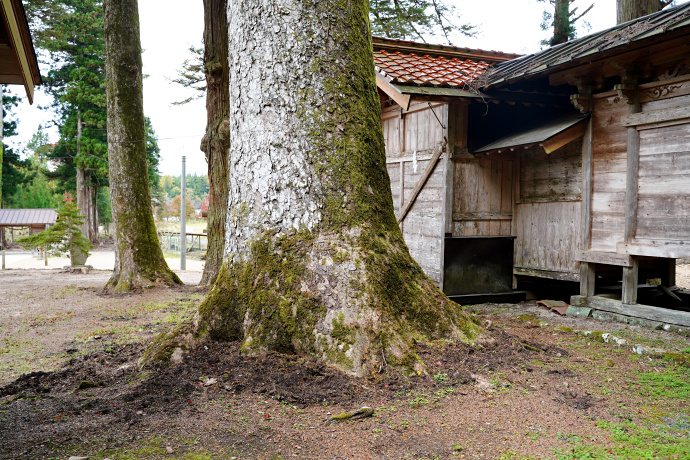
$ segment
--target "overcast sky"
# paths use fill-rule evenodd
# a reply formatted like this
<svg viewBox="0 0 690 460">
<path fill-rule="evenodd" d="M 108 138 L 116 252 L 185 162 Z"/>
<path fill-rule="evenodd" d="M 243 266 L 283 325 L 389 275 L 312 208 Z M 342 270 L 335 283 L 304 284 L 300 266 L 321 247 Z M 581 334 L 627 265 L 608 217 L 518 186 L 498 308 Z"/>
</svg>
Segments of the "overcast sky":
<svg viewBox="0 0 690 460">
<path fill-rule="evenodd" d="M 203 153 L 198 148 L 205 129 L 206 119 L 204 99 L 200 99 L 183 106 L 173 106 L 171 103 L 187 98 L 191 93 L 170 82 L 182 62 L 189 56 L 187 50 L 191 45 L 200 46 L 203 29 L 203 8 L 201 0 L 139 0 L 142 47 L 145 51 L 143 55 L 144 73 L 150 76 L 144 82 L 144 100 L 145 114 L 149 117 L 158 136 L 161 153 L 161 174 L 179 175 L 181 167 L 181 156 L 187 156 L 187 173 L 206 174 L 207 168 Z M 550 34 L 540 29 L 543 11 L 547 4 L 536 0 L 452 0 L 463 21 L 478 25 L 481 33 L 476 38 L 456 37 L 453 44 L 457 46 L 526 54 L 540 50 L 540 41 Z M 51 114 L 37 107 L 49 104 L 49 99 L 38 91 L 33 107 L 24 102 L 19 110 L 19 136 L 14 143 L 25 144 L 39 124 L 47 125 L 52 118 Z M 578 28 L 578 37 L 615 25 L 615 0 L 596 0 L 594 8 L 585 16 L 590 28 L 583 24 Z M 574 4 L 583 12 L 594 0 L 576 0 Z M 57 132 L 51 130 L 52 140 L 57 140 Z"/>
</svg>

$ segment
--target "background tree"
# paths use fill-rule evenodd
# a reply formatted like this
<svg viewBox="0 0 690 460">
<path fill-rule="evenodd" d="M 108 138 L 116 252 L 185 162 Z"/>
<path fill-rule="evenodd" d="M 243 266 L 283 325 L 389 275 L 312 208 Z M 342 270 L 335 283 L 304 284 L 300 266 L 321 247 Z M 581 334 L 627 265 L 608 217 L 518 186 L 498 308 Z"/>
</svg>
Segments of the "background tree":
<svg viewBox="0 0 690 460">
<path fill-rule="evenodd" d="M 591 4 L 582 14 L 577 14 L 578 7 L 570 8 L 575 0 L 538 0 L 549 3 L 553 8 L 553 12 L 545 10 L 543 14 L 543 20 L 541 26 L 543 30 L 553 29 L 553 35 L 551 39 L 541 41 L 543 46 L 554 46 L 576 38 L 576 22 L 581 19 L 593 8 L 594 4 Z"/>
<path fill-rule="evenodd" d="M 20 158 L 19 154 L 4 144 L 5 139 L 17 135 L 17 124 L 14 116 L 12 113 L 13 109 L 17 107 L 19 100 L 18 96 L 9 94 L 4 85 L 0 85 L 0 92 L 2 104 L 0 108 L 3 114 L 2 119 L 2 134 L 0 138 L 2 150 L 0 150 L 0 207 L 7 207 L 11 202 L 12 197 L 17 191 L 21 184 L 24 183 L 32 178 L 32 173 L 26 168 L 31 165 L 29 162 Z"/>
<path fill-rule="evenodd" d="M 58 0 L 47 6 L 46 2 L 33 0 L 33 5 L 29 10 L 37 29 L 36 44 L 50 54 L 50 69 L 44 77 L 45 87 L 54 98 L 53 107 L 59 116 L 58 125 L 61 140 L 51 154 L 62 163 L 53 176 L 59 177 L 76 196 L 77 206 L 85 217 L 82 229 L 83 234 L 93 242 L 98 241 L 99 212 L 97 204 L 100 187 L 107 186 L 108 169 L 107 158 L 103 32 L 102 2 L 98 0 Z"/>
<path fill-rule="evenodd" d="M 461 18 L 455 13 L 455 7 L 442 0 L 370 0 L 369 15 L 373 34 L 390 38 L 426 41 L 425 36 L 442 34 L 448 43 L 452 45 L 450 35 L 455 32 L 467 36 L 474 36 L 477 32 L 476 26 L 461 23 Z"/>
<path fill-rule="evenodd" d="M 44 208 L 56 208 L 60 205 L 62 198 L 55 182 L 47 177 L 48 169 L 48 162 L 47 155 L 53 150 L 48 136 L 39 126 L 28 143 L 24 151 L 27 158 L 19 168 L 24 176 L 22 181 L 17 185 L 16 190 L 8 199 L 9 207 L 29 209 Z"/>
<path fill-rule="evenodd" d="M 172 217 L 180 217 L 181 209 L 181 195 L 177 195 L 176 197 L 172 199 L 170 206 L 169 205 L 167 216 Z M 185 201 L 186 205 L 185 210 L 186 218 L 189 219 L 194 217 L 195 213 L 194 207 L 189 197 L 185 197 Z"/>
<path fill-rule="evenodd" d="M 380 119 L 380 106 L 375 82 L 367 0 L 304 2 L 254 0 L 228 3 L 230 75 L 233 86 L 230 114 L 231 164 L 226 262 L 200 312 L 200 330 L 215 339 L 241 340 L 245 354 L 273 350 L 309 354 L 352 374 L 365 375 L 396 365 L 410 372 L 423 372 L 423 365 L 415 350 L 415 341 L 438 339 L 472 340 L 480 330 L 460 308 L 439 291 L 410 256 L 394 215 Z"/>
<path fill-rule="evenodd" d="M 674 4 L 674 0 L 617 0 L 617 25 L 640 17 L 660 11 L 665 7 L 669 5 Z"/>
<path fill-rule="evenodd" d="M 146 151 L 146 127 L 143 109 L 142 64 L 137 0 L 104 0 L 104 12 L 106 85 L 108 130 L 108 151 L 112 213 L 115 226 L 115 242 L 116 262 L 114 272 L 106 287 L 115 291 L 128 291 L 157 282 L 168 284 L 181 284 L 180 280 L 169 268 L 164 260 L 158 239 L 152 213 Z"/>
</svg>

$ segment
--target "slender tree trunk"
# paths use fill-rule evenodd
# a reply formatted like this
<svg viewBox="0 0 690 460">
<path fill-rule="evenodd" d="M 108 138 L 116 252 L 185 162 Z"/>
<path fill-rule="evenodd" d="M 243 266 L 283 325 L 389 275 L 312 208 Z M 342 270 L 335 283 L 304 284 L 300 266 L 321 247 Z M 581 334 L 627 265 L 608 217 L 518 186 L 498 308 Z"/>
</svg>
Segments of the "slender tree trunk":
<svg viewBox="0 0 690 460">
<path fill-rule="evenodd" d="M 230 143 L 227 121 L 229 114 L 229 90 L 228 47 L 227 0 L 204 0 L 205 25 L 204 30 L 204 57 L 207 88 L 206 104 L 207 112 L 207 125 L 206 132 L 200 147 L 205 153 L 208 165 L 209 193 L 208 223 L 207 227 L 208 245 L 204 270 L 200 284 L 214 284 L 223 260 L 225 241 L 225 230 L 228 201 L 228 152 Z"/>
<path fill-rule="evenodd" d="M 480 331 L 471 318 L 439 291 L 410 256 L 394 216 L 375 79 L 367 0 L 246 1 L 228 4 L 231 107 L 230 112 L 230 170 L 229 209 L 226 239 L 226 259 L 213 288 L 201 307 L 198 332 L 214 339 L 241 340 L 245 354 L 273 350 L 309 354 L 354 375 L 370 375 L 392 365 L 410 372 L 424 372 L 424 367 L 415 350 L 415 342 L 441 338 L 463 341 L 474 340 Z"/>
<path fill-rule="evenodd" d="M 106 79 L 108 150 L 112 213 L 115 226 L 115 242 L 116 262 L 113 275 L 105 287 L 116 291 L 126 291 L 156 283 L 173 284 L 182 282 L 167 266 L 160 247 L 152 214 L 145 146 L 145 125 L 143 109 L 142 76 L 142 65 L 137 0 L 104 0 L 104 11 L 106 60 Z"/>
<path fill-rule="evenodd" d="M 650 14 L 660 11 L 664 5 L 660 0 L 617 0 L 617 24 L 619 24 Z"/>
<path fill-rule="evenodd" d="M 79 214 L 83 216 L 84 220 L 80 228 L 83 236 L 91 241 L 90 222 L 90 218 L 89 192 L 86 177 L 86 172 L 81 163 L 81 141 L 83 126 L 81 112 L 78 108 L 77 121 L 77 149 L 75 158 L 76 180 L 76 201 Z"/>
<path fill-rule="evenodd" d="M 570 0 L 555 0 L 554 11 L 554 35 L 551 41 L 551 45 L 553 46 L 558 44 L 567 42 L 569 38 L 571 24 L 570 23 Z"/>
</svg>

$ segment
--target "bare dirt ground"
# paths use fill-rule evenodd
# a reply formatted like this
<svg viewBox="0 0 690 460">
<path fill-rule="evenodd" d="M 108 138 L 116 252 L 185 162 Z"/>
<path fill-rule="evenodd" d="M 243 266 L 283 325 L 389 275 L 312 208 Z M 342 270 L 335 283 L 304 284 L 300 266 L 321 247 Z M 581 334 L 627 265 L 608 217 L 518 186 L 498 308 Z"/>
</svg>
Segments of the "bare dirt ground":
<svg viewBox="0 0 690 460">
<path fill-rule="evenodd" d="M 260 357 L 242 357 L 236 343 L 209 343 L 191 352 L 180 365 L 140 370 L 136 363 L 145 346 L 161 331 L 188 319 L 203 298 L 206 290 L 191 285 L 175 289 L 158 288 L 130 295 L 106 296 L 101 291 L 111 272 L 97 270 L 85 275 L 51 270 L 11 270 L 0 273 L 0 459 L 67 459 L 71 456 L 95 459 L 365 459 L 690 458 L 690 373 L 680 360 L 635 355 L 628 346 L 611 345 L 575 332 L 582 329 L 611 332 L 629 342 L 664 348 L 680 357 L 690 356 L 690 338 L 616 323 L 561 317 L 535 307 L 534 303 L 469 306 L 496 341 L 483 347 L 436 343 L 419 346 L 429 374 L 405 377 L 390 369 L 370 379 L 354 379 L 303 357 L 272 354 Z M 364 406 L 376 408 L 373 417 L 327 425 L 323 422 L 333 415 Z M 678 285 L 690 287 L 690 266 L 679 266 Z"/>
</svg>

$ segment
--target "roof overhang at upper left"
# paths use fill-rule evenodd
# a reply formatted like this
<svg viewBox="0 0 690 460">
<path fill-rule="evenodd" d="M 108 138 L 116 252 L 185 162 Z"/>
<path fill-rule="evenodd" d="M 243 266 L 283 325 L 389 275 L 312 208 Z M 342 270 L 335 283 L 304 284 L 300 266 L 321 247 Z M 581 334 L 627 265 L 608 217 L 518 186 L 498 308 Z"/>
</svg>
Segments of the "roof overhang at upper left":
<svg viewBox="0 0 690 460">
<path fill-rule="evenodd" d="M 19 84 L 24 86 L 29 102 L 33 103 L 35 86 L 41 84 L 41 78 L 37 59 L 24 8 L 20 0 L 0 0 L 0 13 L 2 17 L 0 24 L 0 84 Z"/>
</svg>

